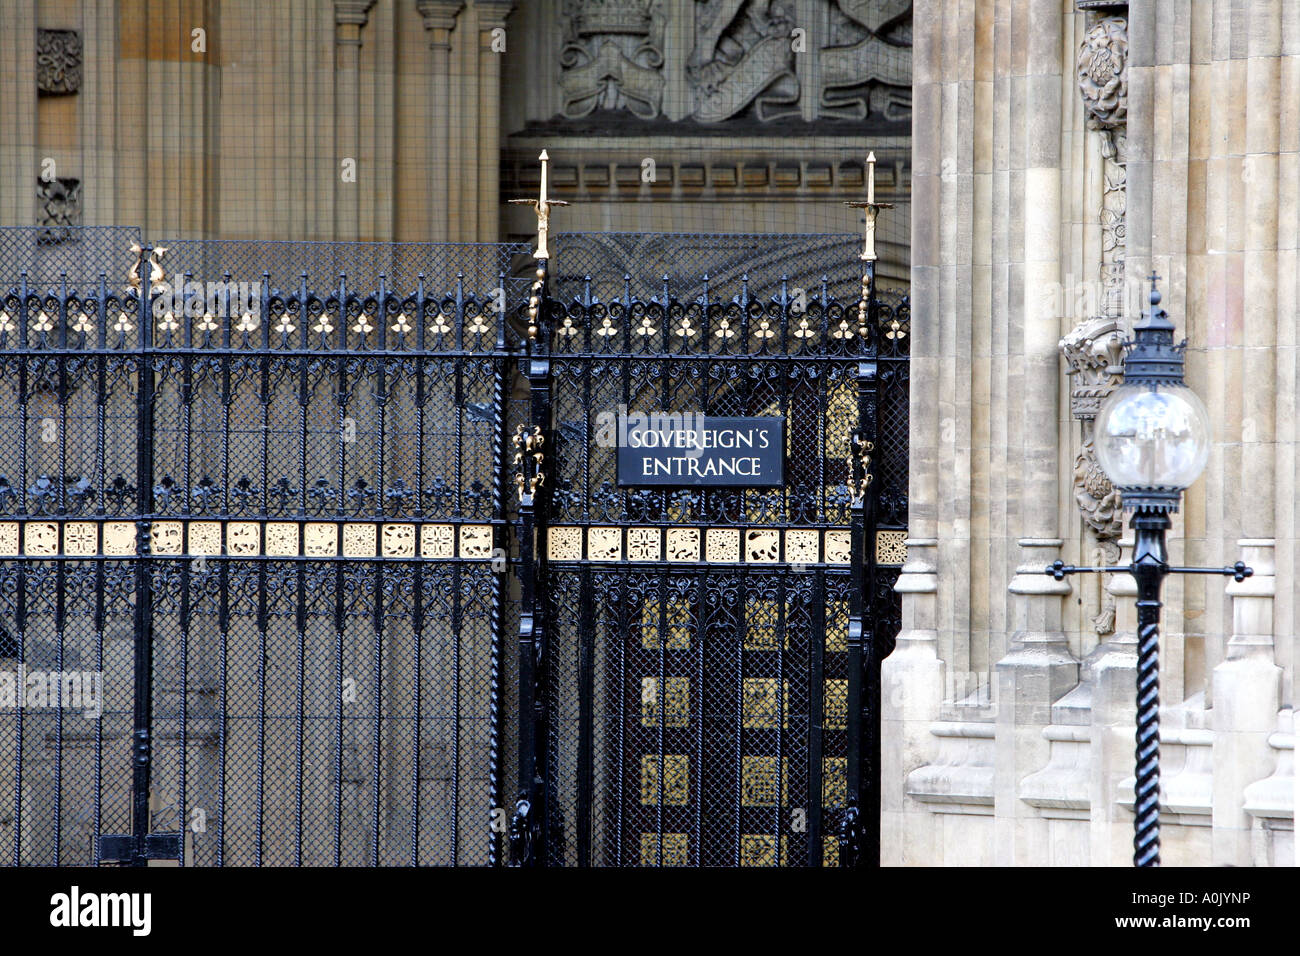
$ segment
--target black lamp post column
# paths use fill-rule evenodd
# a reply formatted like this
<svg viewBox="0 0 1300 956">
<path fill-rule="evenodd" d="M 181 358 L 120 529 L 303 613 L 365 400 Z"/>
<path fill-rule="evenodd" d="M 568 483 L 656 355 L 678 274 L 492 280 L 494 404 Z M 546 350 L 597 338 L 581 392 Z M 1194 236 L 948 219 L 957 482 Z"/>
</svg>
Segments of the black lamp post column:
<svg viewBox="0 0 1300 956">
<path fill-rule="evenodd" d="M 1136 532 L 1131 570 L 1137 585 L 1138 646 L 1134 810 L 1134 866 L 1159 866 L 1159 798 L 1160 782 L 1159 759 L 1159 631 L 1163 580 L 1169 570 L 1166 558 L 1166 532 L 1171 524 L 1168 510 L 1157 507 L 1136 512 L 1130 525 Z"/>
</svg>

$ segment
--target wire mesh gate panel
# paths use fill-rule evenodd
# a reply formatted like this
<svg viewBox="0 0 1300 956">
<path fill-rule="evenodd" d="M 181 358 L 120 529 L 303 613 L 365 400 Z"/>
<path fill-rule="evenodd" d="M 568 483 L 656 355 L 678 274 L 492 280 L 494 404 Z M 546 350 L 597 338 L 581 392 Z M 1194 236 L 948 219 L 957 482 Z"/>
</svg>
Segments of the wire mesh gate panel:
<svg viewBox="0 0 1300 956">
<path fill-rule="evenodd" d="M 520 857 L 520 796 L 545 807 L 540 864 L 760 865 L 838 862 L 851 805 L 870 815 L 876 732 L 871 683 L 899 625 L 893 592 L 906 520 L 907 300 L 881 293 L 859 312 L 856 265 L 843 238 L 556 237 L 573 258 L 556 298 L 532 279 L 531 246 L 163 241 L 147 251 L 137 229 L 0 229 L 0 860 L 19 866 L 172 860 L 188 865 L 498 865 Z M 625 409 L 779 416 L 785 421 L 785 486 L 772 489 L 620 489 L 599 433 L 602 413 Z M 520 424 L 545 430 L 545 493 L 516 505 L 512 435 Z M 746 276 L 736 265 L 744 247 L 771 263 L 788 251 L 817 282 Z M 540 792 L 520 785 L 512 764 L 540 753 Z M 876 438 L 872 461 L 851 463 L 849 433 Z M 667 282 L 647 271 L 653 258 L 681 262 Z M 536 655 L 513 652 L 525 631 L 536 635 Z M 536 342 L 525 331 L 538 313 L 545 329 Z M 875 481 L 855 498 L 853 472 Z"/>
<path fill-rule="evenodd" d="M 384 273 L 308 276 L 304 265 L 320 257 L 313 244 L 237 248 L 175 242 L 167 265 L 179 274 L 166 284 L 158 252 L 140 263 L 127 250 L 140 234 L 126 230 L 96 275 L 28 263 L 4 295 L 0 324 L 0 673 L 94 674 L 102 682 L 104 718 L 94 721 L 27 693 L 18 707 L 0 707 L 0 830 L 12 864 L 94 863 L 166 855 L 188 864 L 493 864 L 500 852 L 490 810 L 499 804 L 504 546 L 503 433 L 511 370 L 506 340 L 511 283 L 502 274 L 518 247 L 419 247 L 398 251 L 407 265 L 395 286 Z M 149 777 L 132 779 L 132 746 L 153 757 Z M 423 276 L 462 272 L 450 285 L 428 286 Z M 209 279 L 212 258 L 220 264 L 215 298 Z"/>
<path fill-rule="evenodd" d="M 859 836 L 849 834 L 859 813 L 873 805 L 879 741 L 862 723 L 878 714 L 879 662 L 897 631 L 896 575 L 906 508 L 906 413 L 905 342 L 910 329 L 905 301 L 839 301 L 825 276 L 814 292 L 740 275 L 728 283 L 699 278 L 680 299 L 667 279 L 658 289 L 635 290 L 630 274 L 611 297 L 595 293 L 592 281 L 566 283 L 572 298 L 548 304 L 542 330 L 546 370 L 534 383 L 534 419 L 550 426 L 545 456 L 551 488 L 536 496 L 536 522 L 546 539 L 537 583 L 545 651 L 538 682 L 541 800 L 524 786 L 524 797 L 543 806 L 541 858 L 549 865 L 836 865 Z M 659 414 L 690 428 L 690 415 L 779 417 L 785 423 L 784 486 L 748 489 L 619 487 L 612 424 L 628 413 Z M 881 448 L 884 480 L 875 486 L 872 461 L 855 459 L 858 447 Z M 850 632 L 866 636 L 865 660 L 852 655 Z M 891 431 L 877 436 L 883 397 Z M 890 504 L 875 507 L 883 489 Z"/>
</svg>

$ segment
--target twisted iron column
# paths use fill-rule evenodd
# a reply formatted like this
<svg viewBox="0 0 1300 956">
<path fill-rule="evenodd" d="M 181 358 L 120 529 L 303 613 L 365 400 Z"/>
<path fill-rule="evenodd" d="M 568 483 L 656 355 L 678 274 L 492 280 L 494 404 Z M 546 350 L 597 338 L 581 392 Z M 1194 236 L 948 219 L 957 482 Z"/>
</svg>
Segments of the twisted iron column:
<svg viewBox="0 0 1300 956">
<path fill-rule="evenodd" d="M 1135 742 L 1134 865 L 1140 867 L 1159 866 L 1159 807 L 1160 784 L 1159 759 L 1159 631 L 1162 581 L 1169 570 L 1166 558 L 1165 539 L 1170 522 L 1167 510 L 1156 508 L 1136 511 L 1131 524 L 1136 532 L 1132 572 L 1137 582 L 1138 654 L 1136 682 L 1137 702 Z"/>
</svg>

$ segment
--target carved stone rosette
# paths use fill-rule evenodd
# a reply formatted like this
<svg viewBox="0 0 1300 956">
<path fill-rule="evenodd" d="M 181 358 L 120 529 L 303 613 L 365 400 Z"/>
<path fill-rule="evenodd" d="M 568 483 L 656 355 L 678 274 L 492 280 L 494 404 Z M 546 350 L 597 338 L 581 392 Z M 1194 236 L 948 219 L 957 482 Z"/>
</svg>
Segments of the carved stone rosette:
<svg viewBox="0 0 1300 956">
<path fill-rule="evenodd" d="M 1093 423 L 1101 404 L 1121 379 L 1122 343 L 1124 337 L 1126 212 L 1127 20 L 1124 16 L 1095 14 L 1081 44 L 1077 62 L 1077 81 L 1090 128 L 1102 135 L 1103 187 L 1098 208 L 1102 244 L 1099 280 L 1103 290 L 1103 315 L 1082 320 L 1059 344 L 1072 378 L 1071 412 L 1081 423 L 1081 443 L 1072 474 L 1076 502 L 1084 523 L 1098 544 L 1098 561 L 1109 564 L 1119 560 L 1118 540 L 1122 531 L 1122 500 L 1095 458 Z M 1101 609 L 1092 619 L 1098 635 L 1113 632 L 1115 616 L 1114 598 L 1103 587 Z M 1110 3 L 1105 13 L 1123 12 Z"/>
</svg>

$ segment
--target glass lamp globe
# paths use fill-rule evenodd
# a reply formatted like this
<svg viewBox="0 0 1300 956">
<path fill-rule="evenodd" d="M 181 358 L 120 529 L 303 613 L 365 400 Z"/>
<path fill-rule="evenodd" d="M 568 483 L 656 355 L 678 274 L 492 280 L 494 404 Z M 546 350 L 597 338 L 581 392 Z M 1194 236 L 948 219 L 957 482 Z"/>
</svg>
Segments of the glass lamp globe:
<svg viewBox="0 0 1300 956">
<path fill-rule="evenodd" d="M 1204 404 L 1192 390 L 1184 385 L 1124 384 L 1117 388 L 1102 405 L 1095 421 L 1095 448 L 1098 460 L 1114 486 L 1121 489 L 1155 488 L 1183 490 L 1192 484 L 1204 469 L 1209 456 L 1211 436 L 1209 416 Z"/>
</svg>

